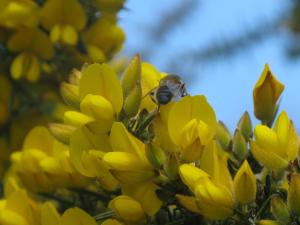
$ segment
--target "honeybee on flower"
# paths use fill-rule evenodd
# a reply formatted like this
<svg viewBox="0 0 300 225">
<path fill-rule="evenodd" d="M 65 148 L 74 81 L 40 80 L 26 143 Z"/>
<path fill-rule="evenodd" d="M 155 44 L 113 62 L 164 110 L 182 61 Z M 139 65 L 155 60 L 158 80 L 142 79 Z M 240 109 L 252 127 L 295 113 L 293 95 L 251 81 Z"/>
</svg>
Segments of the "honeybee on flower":
<svg viewBox="0 0 300 225">
<path fill-rule="evenodd" d="M 158 104 L 159 105 L 163 105 L 167 104 L 173 100 L 177 99 L 184 96 L 188 95 L 187 92 L 185 84 L 180 77 L 180 76 L 172 74 L 168 74 L 168 75 L 161 79 L 158 86 L 151 90 L 149 94 L 154 102 Z"/>
</svg>

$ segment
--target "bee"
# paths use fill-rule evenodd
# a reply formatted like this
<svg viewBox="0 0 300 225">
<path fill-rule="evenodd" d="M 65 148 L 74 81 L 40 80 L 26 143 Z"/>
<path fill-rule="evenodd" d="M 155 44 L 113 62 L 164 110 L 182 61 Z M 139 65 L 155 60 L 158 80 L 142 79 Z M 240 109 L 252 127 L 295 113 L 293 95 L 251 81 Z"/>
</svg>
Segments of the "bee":
<svg viewBox="0 0 300 225">
<path fill-rule="evenodd" d="M 174 100 L 176 100 L 181 97 L 183 97 L 187 95 L 186 87 L 185 84 L 178 75 L 170 74 L 165 77 L 161 79 L 158 86 L 152 90 L 151 90 L 149 94 L 153 101 L 159 105 L 165 105 Z"/>
</svg>

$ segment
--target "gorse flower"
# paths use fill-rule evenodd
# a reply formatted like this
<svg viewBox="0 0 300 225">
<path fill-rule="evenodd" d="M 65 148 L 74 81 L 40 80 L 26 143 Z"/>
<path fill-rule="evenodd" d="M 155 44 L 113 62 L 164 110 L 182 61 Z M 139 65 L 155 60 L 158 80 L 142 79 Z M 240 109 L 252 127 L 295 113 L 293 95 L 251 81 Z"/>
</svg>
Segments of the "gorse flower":
<svg viewBox="0 0 300 225">
<path fill-rule="evenodd" d="M 18 31 L 13 35 L 10 38 L 7 45 L 8 49 L 19 54 L 13 61 L 10 68 L 11 74 L 14 79 L 19 79 L 22 77 L 26 77 L 28 80 L 33 82 L 38 80 L 40 76 L 40 64 L 39 59 L 49 60 L 53 56 L 54 52 L 51 42 L 47 35 L 43 32 L 35 28 L 25 28 Z"/>
<path fill-rule="evenodd" d="M 78 38 L 77 30 L 78 31 L 82 30 L 86 24 L 86 16 L 84 10 L 80 4 L 78 0 L 67 0 L 63 1 L 57 0 L 48 0 L 43 6 L 41 10 L 41 22 L 44 27 L 50 31 L 50 37 L 53 42 L 62 42 L 66 44 L 73 45 L 77 44 Z"/>
<path fill-rule="evenodd" d="M 189 161 L 194 161 L 200 159 L 203 148 L 205 146 L 212 140 L 216 132 L 216 128 L 217 124 L 215 114 L 213 110 L 206 100 L 204 96 L 187 96 L 176 102 L 170 111 L 168 119 L 168 131 L 172 141 L 179 146 L 182 153 L 182 159 Z"/>
<path fill-rule="evenodd" d="M 110 141 L 113 151 L 105 154 L 103 159 L 109 166 L 109 168 L 112 173 L 119 181 L 122 188 L 123 194 L 130 196 L 140 201 L 146 213 L 153 215 L 161 207 L 161 202 L 156 195 L 155 192 L 159 187 L 153 183 L 152 180 L 156 175 L 154 169 L 149 162 L 146 156 L 145 145 L 140 141 L 131 135 L 126 129 L 122 123 L 116 122 L 112 128 L 110 136 Z"/>
<path fill-rule="evenodd" d="M 22 182 L 27 188 L 32 190 L 51 191 L 61 187 L 81 187 L 88 184 L 89 180 L 78 173 L 70 162 L 70 158 L 67 146 L 65 146 L 54 139 L 46 128 L 42 127 L 37 127 L 30 131 L 24 141 L 24 142 L 22 151 L 13 153 L 11 157 L 12 161 L 12 173 L 14 173 L 20 178 Z"/>
<path fill-rule="evenodd" d="M 297 134 L 293 124 L 289 119 L 286 112 L 282 112 L 277 119 L 273 129 L 270 128 L 264 125 L 257 125 L 254 130 L 255 141 L 251 141 L 251 151 L 254 157 L 260 162 L 268 169 L 283 169 L 287 167 L 290 161 L 293 161 L 297 156 L 299 149 L 300 145 L 299 138 Z"/>
<path fill-rule="evenodd" d="M 38 0 L 0 0 L 0 42 L 1 46 L 0 81 L 0 145 L 1 173 L 5 174 L 2 183 L 3 197 L 0 201 L 0 225 L 88 225 L 197 224 L 216 225 L 263 224 L 299 224 L 300 219 L 299 138 L 294 126 L 284 110 L 277 118 L 278 101 L 284 87 L 274 76 L 267 64 L 253 91 L 254 114 L 262 123 L 254 128 L 247 112 L 243 114 L 232 134 L 223 122 L 217 122 L 216 113 L 204 95 L 193 95 L 176 96 L 185 86 L 172 85 L 170 74 L 158 70 L 151 64 L 143 61 L 138 54 L 129 61 L 125 59 L 113 59 L 114 55 L 121 50 L 125 37 L 123 30 L 118 26 L 118 11 L 126 6 L 124 0 Z M 170 101 L 160 105 L 157 94 L 166 95 Z M 64 106 L 57 93 L 61 82 L 60 90 Z M 48 129 L 43 126 L 50 122 Z"/>
<path fill-rule="evenodd" d="M 204 162 L 202 169 L 200 169 L 192 165 L 186 164 L 181 165 L 179 170 L 181 179 L 189 188 L 195 196 L 195 198 L 182 195 L 177 195 L 178 200 L 184 207 L 213 220 L 223 219 L 231 215 L 232 215 L 235 202 L 232 183 L 232 179 L 227 168 L 227 157 L 225 153 L 220 150 L 215 142 L 211 142 L 205 149 L 201 160 Z"/>
<path fill-rule="evenodd" d="M 38 24 L 38 16 L 39 10 L 38 6 L 34 1 L 30 0 L 1 0 L 0 3 L 1 7 L 0 8 L 0 26 L 3 26 L 7 28 L 15 28 L 13 29 L 19 28 L 24 26 L 27 27 L 36 27 Z"/>
</svg>

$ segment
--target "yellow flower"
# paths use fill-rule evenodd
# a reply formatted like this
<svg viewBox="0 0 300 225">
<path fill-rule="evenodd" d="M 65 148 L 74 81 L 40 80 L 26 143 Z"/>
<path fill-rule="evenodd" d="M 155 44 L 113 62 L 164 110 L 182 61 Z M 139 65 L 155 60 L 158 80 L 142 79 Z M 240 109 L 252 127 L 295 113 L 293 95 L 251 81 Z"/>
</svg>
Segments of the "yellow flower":
<svg viewBox="0 0 300 225">
<path fill-rule="evenodd" d="M 200 214 L 209 219 L 213 220 L 217 220 L 224 219 L 229 216 L 233 214 L 234 201 L 232 192 L 226 187 L 217 182 L 210 176 L 204 171 L 189 164 L 182 164 L 179 171 L 182 180 L 189 188 L 195 195 L 195 197 L 191 197 L 182 195 L 177 195 L 177 198 L 180 203 L 189 210 L 195 213 Z"/>
<path fill-rule="evenodd" d="M 115 122 L 111 130 L 110 137 L 110 142 L 113 152 L 106 153 L 102 159 L 108 164 L 113 175 L 120 181 L 123 193 L 141 202 L 143 208 L 147 214 L 154 215 L 161 206 L 161 202 L 156 195 L 155 192 L 158 188 L 152 181 L 155 176 L 154 170 L 148 160 L 145 151 L 145 144 L 129 133 L 123 124 L 119 122 Z"/>
<path fill-rule="evenodd" d="M 125 35 L 122 29 L 112 22 L 104 18 L 102 18 L 97 21 L 83 34 L 83 38 L 89 55 L 92 61 L 98 62 L 102 62 L 106 61 L 112 57 L 116 53 L 122 49 L 123 43 L 125 39 Z"/>
<path fill-rule="evenodd" d="M 10 38 L 7 45 L 8 49 L 13 52 L 21 52 L 13 61 L 11 65 L 10 70 L 11 74 L 14 79 L 19 79 L 22 77 L 26 77 L 29 81 L 33 82 L 38 80 L 40 76 L 40 67 L 39 58 L 46 60 L 50 59 L 54 53 L 52 45 L 49 39 L 46 34 L 38 29 L 32 29 L 28 28 L 26 29 L 22 29 L 13 34 Z"/>
<path fill-rule="evenodd" d="M 200 159 L 202 151 L 204 146 L 208 144 L 213 138 L 215 136 L 217 123 L 215 113 L 212 108 L 208 103 L 205 97 L 199 95 L 197 96 L 186 96 L 175 103 L 171 110 L 169 114 L 168 123 L 168 131 L 171 138 L 173 142 L 177 145 L 181 147 L 182 157 L 183 159 L 191 162 Z"/>
<path fill-rule="evenodd" d="M 111 147 L 109 142 L 109 138 L 107 134 L 98 134 L 96 135 L 90 131 L 87 127 L 83 126 L 77 130 L 71 135 L 70 142 L 70 154 L 71 160 L 73 164 L 78 171 L 85 176 L 90 177 L 96 177 L 98 181 L 102 187 L 108 190 L 113 190 L 117 187 L 118 183 L 113 177 L 109 171 L 107 164 L 103 161 L 103 157 L 107 151 L 111 151 Z"/>
<path fill-rule="evenodd" d="M 227 163 L 228 155 L 220 149 L 215 141 L 212 141 L 204 150 L 203 154 L 200 161 L 201 169 L 198 168 L 190 164 L 182 164 L 179 168 L 179 172 L 181 179 L 185 185 L 187 185 L 195 197 L 181 195 L 177 195 L 177 198 L 180 203 L 189 210 L 195 213 L 200 214 L 209 219 L 216 220 L 224 219 L 229 216 L 232 215 L 235 202 L 234 198 L 234 194 L 231 176 L 227 167 Z"/>
<path fill-rule="evenodd" d="M 291 176 L 288 191 L 288 206 L 291 212 L 297 216 L 300 216 L 300 178 L 299 174 L 295 173 L 291 174 Z"/>
<path fill-rule="evenodd" d="M 111 200 L 109 204 L 109 208 L 113 210 L 117 215 L 120 220 L 125 222 L 126 223 L 132 223 L 145 221 L 146 217 L 146 216 L 142 207 L 140 203 L 137 201 L 128 196 L 122 195 L 118 196 Z"/>
<path fill-rule="evenodd" d="M 260 162 L 267 168 L 271 170 L 279 169 L 283 169 L 287 167 L 289 162 L 295 159 L 297 155 L 300 145 L 298 136 L 292 122 L 289 119 L 286 112 L 282 112 L 277 119 L 276 123 L 273 129 L 271 129 L 264 125 L 257 125 L 254 131 L 255 141 L 250 141 L 251 147 L 251 151 L 256 160 Z"/>
<path fill-rule="evenodd" d="M 276 104 L 281 94 L 284 89 L 284 85 L 279 82 L 272 73 L 270 69 L 268 64 L 266 64 L 264 69 L 260 77 L 255 86 L 253 91 L 254 111 L 255 115 L 257 118 L 265 123 L 267 123 L 271 122 L 274 118 L 276 111 Z"/>
<path fill-rule="evenodd" d="M 94 218 L 80 208 L 70 208 L 65 211 L 62 216 L 59 215 L 55 207 L 49 202 L 42 204 L 41 213 L 41 225 L 49 225 L 53 224 L 68 225 L 97 225 L 97 224 Z"/>
<path fill-rule="evenodd" d="M 242 204 L 247 204 L 252 202 L 255 201 L 256 197 L 256 179 L 246 159 L 243 164 L 242 164 L 234 178 L 234 187 L 236 200 Z"/>
<path fill-rule="evenodd" d="M 22 151 L 13 153 L 11 156 L 12 164 L 12 170 L 21 180 L 24 185 L 28 188 L 35 191 L 43 190 L 44 191 L 50 191 L 60 187 L 81 187 L 87 185 L 90 181 L 85 177 L 84 177 L 77 172 L 71 163 L 67 146 L 60 143 L 54 139 L 46 128 L 42 127 L 36 127 L 27 134 L 24 142 Z"/>
<path fill-rule="evenodd" d="M 50 31 L 50 37 L 53 42 L 62 42 L 66 44 L 72 45 L 76 45 L 78 40 L 78 36 L 77 32 L 85 28 L 86 20 L 86 16 L 84 10 L 78 0 L 63 0 L 65 1 L 57 0 L 47 0 L 43 7 L 41 11 L 41 23 L 46 29 Z"/>
<path fill-rule="evenodd" d="M 79 127 L 85 125 L 91 130 L 96 133 L 106 133 L 110 131 L 112 123 L 118 117 L 123 105 L 123 94 L 121 84 L 117 76 L 111 67 L 105 64 L 99 64 L 95 63 L 90 65 L 83 69 L 81 78 L 80 78 L 78 86 L 78 92 L 80 103 L 80 112 L 74 111 L 67 111 L 64 116 L 65 123 L 71 125 Z"/>
<path fill-rule="evenodd" d="M 38 204 L 28 197 L 28 196 L 25 190 L 20 189 L 10 194 L 7 198 L 3 203 L 4 203 L 0 209 L 0 224 L 27 225 L 39 225 L 40 223 L 40 209 Z"/>
<path fill-rule="evenodd" d="M 24 26 L 27 27 L 36 27 L 38 24 L 38 18 L 39 8 L 38 6 L 34 1 L 30 0 L 0 0 L 0 26 L 3 26 L 9 28 L 19 28 Z"/>
</svg>

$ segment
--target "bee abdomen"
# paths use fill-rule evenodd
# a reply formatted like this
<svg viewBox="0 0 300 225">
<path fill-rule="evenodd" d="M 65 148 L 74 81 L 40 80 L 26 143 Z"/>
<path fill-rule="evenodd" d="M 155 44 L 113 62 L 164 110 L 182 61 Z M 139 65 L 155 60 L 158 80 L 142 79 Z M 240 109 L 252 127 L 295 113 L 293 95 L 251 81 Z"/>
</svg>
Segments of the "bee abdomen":
<svg viewBox="0 0 300 225">
<path fill-rule="evenodd" d="M 173 96 L 172 92 L 171 92 L 167 86 L 162 86 L 160 87 L 159 87 L 156 93 L 156 98 L 158 102 L 158 103 L 163 105 L 168 103 L 172 100 Z"/>
</svg>

